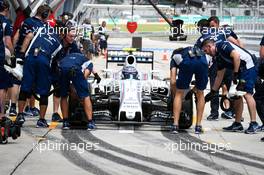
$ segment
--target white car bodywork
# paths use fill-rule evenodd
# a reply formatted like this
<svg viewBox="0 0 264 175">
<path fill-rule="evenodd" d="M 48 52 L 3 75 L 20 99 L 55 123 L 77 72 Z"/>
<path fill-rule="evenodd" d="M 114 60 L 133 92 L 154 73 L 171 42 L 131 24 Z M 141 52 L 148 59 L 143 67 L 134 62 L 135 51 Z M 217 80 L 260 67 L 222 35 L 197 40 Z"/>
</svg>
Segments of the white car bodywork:
<svg viewBox="0 0 264 175">
<path fill-rule="evenodd" d="M 119 100 L 120 102 L 118 114 L 118 121 L 124 120 L 133 121 L 135 120 L 141 122 L 143 121 L 143 115 L 142 102 L 146 96 L 156 92 L 161 89 L 166 89 L 169 91 L 169 84 L 165 81 L 157 79 L 152 79 L 152 74 L 156 73 L 155 74 L 157 78 L 158 71 L 152 71 L 149 73 L 142 73 L 138 71 L 137 77 L 133 77 L 132 75 L 128 78 L 124 78 L 123 71 L 125 66 L 132 66 L 136 69 L 136 58 L 132 55 L 128 55 L 125 60 L 125 64 L 122 70 L 115 71 L 112 69 L 107 69 L 103 70 L 106 78 L 101 81 L 99 85 L 100 91 L 107 94 L 111 92 L 118 94 Z M 133 63 L 128 63 L 129 57 L 134 59 Z M 167 94 L 169 97 L 169 93 Z"/>
</svg>

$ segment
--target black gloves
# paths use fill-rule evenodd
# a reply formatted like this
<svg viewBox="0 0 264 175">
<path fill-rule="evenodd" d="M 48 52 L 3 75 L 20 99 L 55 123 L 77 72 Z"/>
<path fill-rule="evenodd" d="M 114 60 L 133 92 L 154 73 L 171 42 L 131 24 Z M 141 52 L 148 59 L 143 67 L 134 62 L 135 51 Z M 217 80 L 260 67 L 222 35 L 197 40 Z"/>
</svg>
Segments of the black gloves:
<svg viewBox="0 0 264 175">
<path fill-rule="evenodd" d="M 205 102 L 211 101 L 214 97 L 218 96 L 218 91 L 212 90 L 205 96 Z"/>
<path fill-rule="evenodd" d="M 94 79 L 96 80 L 97 84 L 99 84 L 101 80 L 100 76 L 96 73 L 94 75 Z"/>
<path fill-rule="evenodd" d="M 238 72 L 234 72 L 233 75 L 233 82 L 234 84 L 238 84 L 238 77 L 239 73 Z"/>
</svg>

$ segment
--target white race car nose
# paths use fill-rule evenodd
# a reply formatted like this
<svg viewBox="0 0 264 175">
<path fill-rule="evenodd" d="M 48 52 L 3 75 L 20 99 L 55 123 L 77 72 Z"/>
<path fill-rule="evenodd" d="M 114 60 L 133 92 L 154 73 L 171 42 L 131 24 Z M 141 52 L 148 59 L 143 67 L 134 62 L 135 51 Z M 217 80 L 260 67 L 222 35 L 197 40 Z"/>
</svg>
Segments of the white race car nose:
<svg viewBox="0 0 264 175">
<path fill-rule="evenodd" d="M 135 113 L 129 112 L 131 113 L 128 112 L 126 116 L 127 119 L 129 120 L 133 120 L 135 117 Z"/>
</svg>

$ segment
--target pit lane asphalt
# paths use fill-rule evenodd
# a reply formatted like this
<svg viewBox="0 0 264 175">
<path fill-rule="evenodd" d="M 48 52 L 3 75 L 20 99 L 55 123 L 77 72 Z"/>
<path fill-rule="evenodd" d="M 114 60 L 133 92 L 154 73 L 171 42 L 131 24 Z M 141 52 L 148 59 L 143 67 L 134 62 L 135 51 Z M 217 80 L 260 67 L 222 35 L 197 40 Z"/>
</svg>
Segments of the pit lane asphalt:
<svg viewBox="0 0 264 175">
<path fill-rule="evenodd" d="M 61 131 L 61 123 L 52 123 L 51 129 L 41 129 L 35 128 L 37 118 L 28 118 L 22 130 L 22 136 L 17 140 L 13 140 L 9 139 L 9 145 L 0 145 L 0 175 L 14 174 L 98 174 L 187 174 L 263 174 L 264 166 L 264 157 L 263 144 L 259 140 L 264 136 L 264 132 L 252 135 L 247 135 L 243 133 L 234 133 L 222 132 L 221 128 L 230 124 L 234 120 L 227 120 L 221 119 L 218 121 L 210 122 L 205 119 L 211 110 L 207 103 L 204 115 L 203 126 L 205 130 L 205 134 L 195 135 L 193 126 L 189 129 L 177 135 L 171 135 L 169 132 L 161 131 L 159 127 L 150 126 L 134 127 L 119 127 L 115 125 L 98 125 L 98 129 L 94 131 L 78 130 Z M 160 41 L 155 41 L 144 38 L 142 47 L 171 49 L 186 46 L 180 43 Z M 161 69 L 162 76 L 169 77 L 169 60 L 163 60 L 163 53 L 158 51 L 155 54 L 155 69 Z M 109 43 L 115 45 L 130 45 L 131 39 L 120 39 L 116 40 L 110 39 Z M 97 71 L 105 67 L 104 59 L 102 57 L 94 59 Z M 245 119 L 243 123 L 244 128 L 248 128 L 249 116 L 246 106 L 243 115 Z M 48 110 L 47 117 L 49 121 L 52 113 L 52 98 L 49 98 L 50 104 Z M 224 145 L 227 149 L 222 149 Z M 192 144 L 197 147 L 191 147 Z"/>
</svg>

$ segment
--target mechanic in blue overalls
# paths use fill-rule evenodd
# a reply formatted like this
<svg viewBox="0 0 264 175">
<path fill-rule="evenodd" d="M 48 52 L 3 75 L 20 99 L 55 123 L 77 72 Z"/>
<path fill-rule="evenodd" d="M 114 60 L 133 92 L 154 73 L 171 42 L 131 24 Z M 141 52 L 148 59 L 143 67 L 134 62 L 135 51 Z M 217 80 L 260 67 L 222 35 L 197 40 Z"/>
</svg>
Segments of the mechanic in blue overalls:
<svg viewBox="0 0 264 175">
<path fill-rule="evenodd" d="M 51 86 L 51 66 L 52 59 L 58 52 L 62 47 L 60 41 L 59 34 L 56 33 L 49 25 L 39 28 L 32 41 L 25 55 L 26 56 L 24 64 L 23 72 L 23 76 L 20 90 L 18 107 L 19 105 L 19 112 L 17 120 L 22 123 L 25 121 L 23 112 L 26 102 L 27 98 L 30 98 L 32 94 L 33 89 L 35 93 L 40 95 L 40 99 L 39 103 L 40 107 L 40 117 L 37 123 L 36 127 L 48 127 L 45 117 L 46 112 L 48 103 L 48 96 Z"/>
<path fill-rule="evenodd" d="M 196 45 L 201 48 L 201 43 L 203 40 L 203 35 L 206 35 L 210 33 L 214 38 L 216 42 L 218 42 L 228 40 L 232 42 L 234 42 L 234 44 L 238 44 L 238 42 L 230 35 L 231 31 L 227 31 L 223 29 L 221 29 L 215 28 L 218 26 L 213 26 L 210 29 L 210 25 L 212 22 L 209 25 L 209 21 L 205 19 L 201 19 L 198 23 L 199 30 L 202 35 L 197 41 L 195 45 Z M 219 118 L 219 111 L 218 113 L 219 107 L 219 99 L 216 95 L 211 101 L 210 104 L 211 110 L 210 114 L 207 118 L 207 120 L 218 120 Z M 228 89 L 230 88 L 232 80 L 232 71 L 231 69 L 227 69 L 225 73 L 225 75 L 221 85 L 223 95 L 226 95 Z M 209 71 L 210 87 L 212 88 L 213 85 L 216 77 L 217 71 L 217 63 L 215 58 L 214 57 L 210 60 L 209 67 Z M 227 119 L 232 119 L 233 115 L 233 111 L 232 109 L 229 111 L 225 112 L 221 114 L 221 117 Z M 231 104 L 225 104 L 227 106 Z"/>
<path fill-rule="evenodd" d="M 4 53 L 6 48 L 7 53 L 6 58 L 6 63 L 5 67 L 8 72 L 11 72 L 12 63 L 14 52 L 14 48 L 12 43 L 12 39 L 13 27 L 10 20 L 8 18 L 9 14 L 9 10 L 10 6 L 7 0 L 2 0 L 1 2 L 0 0 L 1 5 L 0 10 L 0 14 L 1 22 L 0 22 L 4 38 L 5 49 L 3 49 Z M 11 110 L 10 108 L 9 113 L 11 112 L 12 114 L 12 107 L 16 109 L 16 100 L 12 99 Z M 10 102 L 8 98 L 5 103 L 5 111 L 9 109 Z M 13 75 L 10 75 L 11 79 L 12 78 L 11 76 Z M 8 95 L 11 95 L 9 92 Z M 8 89 L 12 89 L 12 86 L 11 88 Z"/>
<path fill-rule="evenodd" d="M 61 99 L 61 107 L 63 118 L 63 125 L 62 129 L 70 129 L 70 124 L 68 120 L 68 96 L 68 92 L 70 87 L 70 83 L 71 81 L 73 85 L 76 90 L 78 97 L 83 101 L 85 114 L 88 120 L 87 128 L 88 130 L 92 130 L 96 127 L 94 122 L 92 119 L 92 105 L 90 97 L 89 86 L 89 84 L 86 79 L 88 78 L 91 73 L 93 69 L 93 64 L 89 59 L 90 52 L 86 44 L 83 47 L 83 54 L 77 53 L 72 53 L 68 55 L 61 60 L 60 59 L 59 64 L 60 74 L 59 83 L 61 87 L 60 91 Z"/>
<path fill-rule="evenodd" d="M 53 108 L 52 121 L 61 121 L 61 118 L 59 114 L 58 115 L 58 111 L 60 103 L 60 94 L 59 77 L 58 62 L 64 58 L 66 56 L 71 53 L 81 53 L 79 49 L 75 40 L 76 38 L 76 31 L 73 25 L 71 24 L 67 24 L 67 27 L 66 25 L 62 23 L 61 25 L 63 25 L 63 30 L 60 31 L 62 48 L 57 54 L 54 58 L 54 60 L 52 63 L 52 84 L 55 89 L 53 96 Z M 60 25 L 58 22 L 57 25 Z M 64 30 L 64 29 L 68 29 L 66 30 Z"/>
<path fill-rule="evenodd" d="M 16 62 L 16 68 L 15 66 L 13 73 L 14 71 L 15 76 L 13 76 L 14 86 L 12 90 L 12 94 L 16 100 L 19 92 L 19 87 L 21 84 L 21 80 L 23 73 L 23 65 L 25 57 L 25 53 L 32 39 L 36 33 L 38 29 L 38 28 L 43 27 L 51 11 L 50 7 L 46 5 L 42 5 L 38 7 L 36 15 L 33 17 L 27 18 L 21 25 L 21 27 L 17 31 L 14 37 L 15 52 Z M 33 97 L 30 102 L 30 107 L 25 108 L 25 112 L 30 115 L 37 116 L 39 115 L 39 110 L 34 106 L 35 101 Z M 12 107 L 10 112 L 14 114 L 12 115 L 17 115 L 16 108 Z"/>
<path fill-rule="evenodd" d="M 242 43 L 239 39 L 237 35 L 235 33 L 231 28 L 232 27 L 220 27 L 220 22 L 218 17 L 216 16 L 211 16 L 208 20 L 212 35 L 213 34 L 214 34 L 215 40 L 218 41 L 227 40 L 241 47 L 243 47 Z M 232 79 L 232 70 L 227 68 L 221 85 L 222 89 L 222 95 L 227 95 L 229 89 L 231 85 Z M 211 120 L 218 119 L 218 115 L 214 115 L 218 114 L 219 104 L 219 100 L 218 98 L 212 101 L 211 102 L 211 106 L 215 108 L 214 109 L 211 113 L 213 115 L 209 115 L 208 119 Z M 215 60 L 210 68 L 210 83 L 212 80 L 212 85 L 216 77 L 217 71 L 217 64 Z M 225 119 L 230 119 L 234 118 L 234 110 L 231 108 L 230 110 L 222 113 L 221 117 Z M 225 102 L 225 106 L 232 105 Z"/>
<path fill-rule="evenodd" d="M 71 20 L 63 27 L 68 30 L 61 31 L 61 38 L 62 36 L 61 42 L 63 47 L 58 53 L 55 57 L 53 62 L 52 65 L 52 84 L 55 89 L 55 91 L 53 95 L 53 108 L 52 121 L 61 121 L 61 118 L 59 114 L 58 115 L 58 110 L 60 102 L 60 92 L 59 79 L 58 66 L 58 62 L 68 55 L 72 53 L 81 53 L 81 52 L 75 40 L 76 38 L 76 27 L 75 24 L 77 23 Z M 99 76 L 96 72 L 94 75 L 98 82 L 99 81 L 100 77 Z"/>
<path fill-rule="evenodd" d="M 0 0 L 0 121 L 5 114 L 4 113 L 5 96 L 6 96 L 5 90 L 8 88 L 12 87 L 12 80 L 9 73 L 5 70 L 4 66 L 5 60 L 5 42 L 6 44 L 6 45 L 11 52 L 12 52 L 12 42 L 11 44 L 9 43 L 11 39 L 10 35 L 12 32 L 8 29 L 11 29 L 11 27 L 10 23 L 5 16 L 7 16 L 7 15 L 9 11 L 9 5 L 8 1 L 4 0 Z M 4 29 L 3 26 L 4 23 L 6 27 Z"/>
<path fill-rule="evenodd" d="M 264 37 L 263 37 L 260 44 L 260 60 L 258 73 L 258 77 L 257 82 L 255 88 L 255 92 L 254 97 L 256 101 L 256 107 L 258 115 L 263 125 L 258 128 L 260 131 L 264 131 Z M 263 136 L 262 141 L 264 141 L 264 137 Z"/>
<path fill-rule="evenodd" d="M 203 131 L 201 123 L 202 118 L 205 104 L 204 95 L 204 89 L 206 88 L 208 80 L 208 63 L 207 59 L 205 55 L 199 48 L 195 47 L 185 47 L 187 48 L 182 48 L 174 50 L 171 58 L 172 58 L 170 63 L 171 77 L 175 78 L 176 82 L 176 88 L 175 95 L 173 103 L 173 111 L 174 121 L 171 132 L 175 134 L 179 132 L 179 121 L 182 103 L 182 99 L 184 94 L 184 90 L 189 89 L 189 86 L 192 80 L 192 76 L 195 75 L 195 79 L 196 83 L 194 92 L 195 91 L 197 99 L 197 120 L 195 128 L 195 133 L 198 134 L 202 133 Z M 177 73 L 177 69 L 179 69 L 178 75 L 178 79 L 176 80 Z M 175 88 L 175 86 L 172 85 L 172 88 Z"/>
<path fill-rule="evenodd" d="M 238 84 L 236 89 L 241 91 L 245 91 L 246 93 L 243 97 L 245 98 L 249 111 L 251 121 L 247 130 L 245 130 L 245 133 L 248 134 L 256 133 L 257 129 L 259 126 L 256 120 L 256 103 L 253 97 L 253 89 L 256 81 L 257 75 L 257 71 L 255 58 L 246 50 L 238 46 L 227 41 L 215 42 L 211 35 L 207 35 L 209 36 L 204 36 L 204 40 L 202 43 L 202 47 L 205 53 L 213 57 L 216 57 L 217 65 L 217 76 L 214 85 L 211 90 L 211 92 L 206 95 L 205 100 L 210 101 L 216 94 L 221 84 L 226 68 L 233 69 L 233 84 Z M 243 110 L 243 101 L 242 97 L 238 97 L 238 98 L 234 100 L 235 117 L 235 121 L 232 125 L 228 127 L 224 127 L 223 130 L 228 131 L 239 131 L 239 132 L 243 131 L 243 127 L 241 123 L 242 114 Z"/>
</svg>

